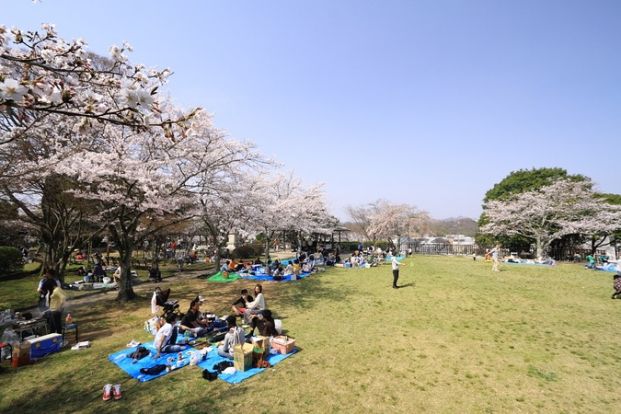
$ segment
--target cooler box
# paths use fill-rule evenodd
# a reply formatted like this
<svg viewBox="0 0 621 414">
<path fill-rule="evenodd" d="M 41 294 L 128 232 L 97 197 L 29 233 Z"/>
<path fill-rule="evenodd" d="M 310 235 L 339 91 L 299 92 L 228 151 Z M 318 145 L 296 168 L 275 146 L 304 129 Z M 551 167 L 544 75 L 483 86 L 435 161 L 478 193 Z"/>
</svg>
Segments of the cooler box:
<svg viewBox="0 0 621 414">
<path fill-rule="evenodd" d="M 26 341 L 30 343 L 30 359 L 34 360 L 42 358 L 52 353 L 59 352 L 62 346 L 62 335 L 57 333 L 54 333 L 42 336 Z"/>
</svg>

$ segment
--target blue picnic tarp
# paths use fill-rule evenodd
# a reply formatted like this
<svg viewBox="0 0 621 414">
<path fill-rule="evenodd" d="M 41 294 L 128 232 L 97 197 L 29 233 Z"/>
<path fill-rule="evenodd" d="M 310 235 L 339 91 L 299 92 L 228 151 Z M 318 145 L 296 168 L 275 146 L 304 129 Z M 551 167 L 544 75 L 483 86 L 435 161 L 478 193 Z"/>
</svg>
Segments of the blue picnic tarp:
<svg viewBox="0 0 621 414">
<path fill-rule="evenodd" d="M 283 279 L 279 280 L 275 280 L 272 275 L 269 275 L 261 273 L 257 273 L 253 275 L 251 274 L 248 275 L 240 274 L 242 279 L 250 280 L 263 281 L 291 281 L 291 275 L 283 276 Z M 307 277 L 311 275 L 311 273 L 300 273 L 297 277 L 297 279 L 302 279 Z"/>
<path fill-rule="evenodd" d="M 237 384 L 253 376 L 265 371 L 265 368 L 252 368 L 245 371 L 237 371 L 232 374 L 218 374 L 220 379 L 232 384 Z M 198 366 L 203 369 L 207 369 L 213 371 L 214 366 L 220 362 L 229 360 L 229 359 L 219 356 L 216 349 L 212 349 L 207 355 L 205 360 L 200 362 Z M 296 353 L 298 349 L 294 349 L 293 351 L 287 354 L 268 354 L 267 361 L 273 366 Z"/>
<path fill-rule="evenodd" d="M 151 354 L 138 360 L 133 360 L 129 355 L 135 351 L 136 347 L 127 348 L 109 355 L 107 359 L 115 364 L 132 377 L 141 382 L 145 382 L 165 375 L 169 372 L 165 370 L 155 375 L 144 374 L 140 372 L 140 368 L 149 368 L 158 365 L 168 365 L 168 359 L 171 358 L 174 360 L 173 365 L 175 369 L 179 369 L 189 364 L 190 356 L 192 350 L 189 346 L 185 346 L 182 352 L 183 360 L 178 361 L 178 353 L 161 354 L 160 358 L 154 358 L 156 351 L 152 342 L 140 344 L 145 347 Z"/>
</svg>

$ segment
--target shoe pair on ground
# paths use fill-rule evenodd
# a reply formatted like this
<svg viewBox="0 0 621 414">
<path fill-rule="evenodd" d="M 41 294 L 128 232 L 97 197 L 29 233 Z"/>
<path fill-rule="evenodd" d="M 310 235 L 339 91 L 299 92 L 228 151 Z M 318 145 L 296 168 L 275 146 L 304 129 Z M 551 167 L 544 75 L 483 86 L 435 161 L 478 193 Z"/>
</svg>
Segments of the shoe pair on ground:
<svg viewBox="0 0 621 414">
<path fill-rule="evenodd" d="M 106 401 L 110 400 L 112 397 L 116 400 L 118 400 L 122 397 L 120 384 L 116 384 L 114 385 L 110 384 L 106 384 L 104 387 L 103 392 L 103 400 Z"/>
</svg>

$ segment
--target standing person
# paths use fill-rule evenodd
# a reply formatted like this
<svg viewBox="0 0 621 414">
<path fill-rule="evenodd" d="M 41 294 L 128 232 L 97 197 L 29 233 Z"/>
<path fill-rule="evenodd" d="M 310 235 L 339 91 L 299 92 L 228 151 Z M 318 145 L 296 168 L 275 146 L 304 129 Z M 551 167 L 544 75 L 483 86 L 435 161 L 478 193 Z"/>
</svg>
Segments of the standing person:
<svg viewBox="0 0 621 414">
<path fill-rule="evenodd" d="M 399 287 L 397 283 L 399 276 L 399 266 L 403 264 L 398 261 L 396 256 L 392 256 L 391 265 L 392 263 L 393 283 L 393 287 L 394 289 L 398 289 Z"/>
<path fill-rule="evenodd" d="M 60 281 L 54 278 L 54 271 L 51 269 L 46 269 L 44 276 L 39 283 L 37 290 L 39 294 L 39 299 L 38 306 L 40 311 L 42 312 L 48 309 L 49 303 L 49 298 L 53 291 L 57 287 L 61 287 Z"/>
<path fill-rule="evenodd" d="M 61 287 L 55 287 L 50 295 L 49 302 L 49 317 L 48 322 L 50 327 L 50 331 L 55 333 L 62 334 L 63 324 L 63 312 L 66 300 L 65 294 Z"/>
<path fill-rule="evenodd" d="M 496 245 L 492 250 L 490 253 L 491 253 L 492 259 L 492 271 L 495 272 L 499 272 L 499 255 L 500 245 Z"/>
</svg>

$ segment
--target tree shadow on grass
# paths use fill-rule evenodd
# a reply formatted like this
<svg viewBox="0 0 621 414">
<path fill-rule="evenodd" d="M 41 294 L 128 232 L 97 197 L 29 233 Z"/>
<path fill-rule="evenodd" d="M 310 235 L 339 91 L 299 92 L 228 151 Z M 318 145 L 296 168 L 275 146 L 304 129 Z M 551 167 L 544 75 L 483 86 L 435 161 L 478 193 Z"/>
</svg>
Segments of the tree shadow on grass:
<svg viewBox="0 0 621 414">
<path fill-rule="evenodd" d="M 327 301 L 336 302 L 342 302 L 347 301 L 349 296 L 356 295 L 358 291 L 355 286 L 350 286 L 344 287 L 328 283 L 322 279 L 320 275 L 314 275 L 307 278 L 294 282 L 290 282 L 278 285 L 276 289 L 270 289 L 270 301 L 278 304 L 278 307 L 293 307 L 302 310 L 306 310 L 311 309 L 321 302 Z"/>
</svg>

